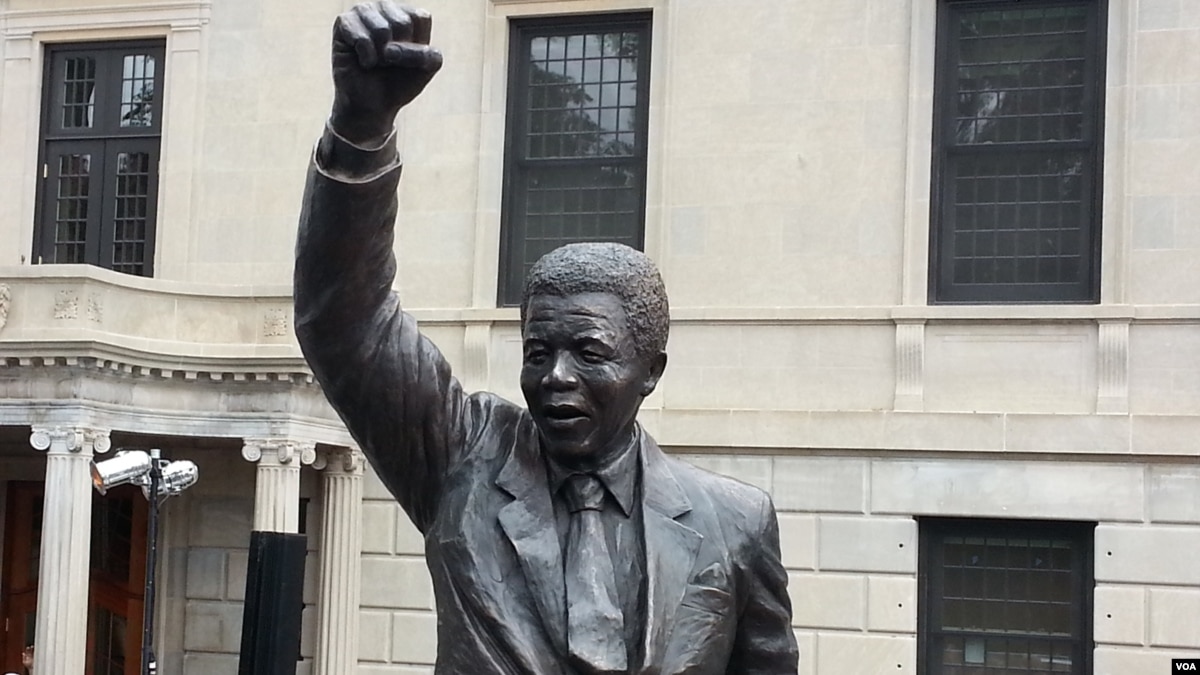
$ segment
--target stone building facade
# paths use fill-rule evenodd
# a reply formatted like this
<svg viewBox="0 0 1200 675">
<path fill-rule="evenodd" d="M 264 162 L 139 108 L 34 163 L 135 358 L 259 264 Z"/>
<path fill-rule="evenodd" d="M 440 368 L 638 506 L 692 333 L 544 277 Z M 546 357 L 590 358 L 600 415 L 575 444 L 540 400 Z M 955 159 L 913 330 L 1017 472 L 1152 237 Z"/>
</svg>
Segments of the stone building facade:
<svg viewBox="0 0 1200 675">
<path fill-rule="evenodd" d="M 573 56 L 570 35 L 637 35 L 595 47 L 618 68 L 561 110 L 582 111 L 613 144 L 577 154 L 609 156 L 635 198 L 632 238 L 660 263 L 673 302 L 669 368 L 640 420 L 666 450 L 769 490 L 777 504 L 804 674 L 965 673 L 984 665 L 1110 675 L 1168 672 L 1171 657 L 1200 657 L 1200 202 L 1200 4 L 1189 0 L 1022 1 L 1017 9 L 953 0 L 435 0 L 434 42 L 447 54 L 444 71 L 400 121 L 404 157 L 396 289 L 470 389 L 489 389 L 518 400 L 519 323 L 503 294 L 541 213 L 606 215 L 603 205 L 538 210 L 528 186 L 545 180 L 530 138 L 581 134 L 520 105 L 536 71 L 560 94 L 588 67 L 588 42 Z M 200 484 L 164 505 L 155 625 L 162 673 L 235 673 L 250 530 L 304 531 L 309 537 L 301 672 L 388 675 L 431 672 L 436 623 L 420 538 L 371 472 L 314 384 L 294 342 L 290 300 L 291 251 L 306 165 L 330 102 L 327 43 L 339 0 L 0 0 L 0 504 L 3 533 L 1 671 L 28 640 L 38 641 L 39 675 L 137 671 L 136 643 L 95 637 L 116 624 L 136 635 L 139 495 L 117 507 L 92 494 L 87 461 L 121 447 L 154 447 L 200 465 Z M 116 170 L 157 177 L 141 193 L 141 239 L 72 244 L 61 223 L 92 220 L 60 204 L 82 196 L 69 158 L 93 152 L 71 142 L 131 142 Z M 82 58 L 112 53 L 153 89 L 154 117 L 127 95 L 115 130 L 100 139 L 78 130 L 100 124 L 102 99 L 66 86 Z M 120 579 L 97 567 L 95 550 L 125 546 Z M 135 275 L 103 255 L 128 243 L 144 256 Z M 129 169 L 129 153 L 150 158 L 150 170 Z M 1017 196 L 983 195 L 987 183 Z"/>
</svg>

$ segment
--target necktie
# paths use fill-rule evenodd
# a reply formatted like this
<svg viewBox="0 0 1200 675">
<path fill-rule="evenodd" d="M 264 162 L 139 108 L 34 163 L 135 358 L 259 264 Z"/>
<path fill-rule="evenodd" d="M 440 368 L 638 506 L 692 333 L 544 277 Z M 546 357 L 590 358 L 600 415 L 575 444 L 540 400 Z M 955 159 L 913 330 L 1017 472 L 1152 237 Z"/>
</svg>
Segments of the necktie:
<svg viewBox="0 0 1200 675">
<path fill-rule="evenodd" d="M 568 646 L 573 664 L 587 675 L 621 673 L 627 672 L 627 655 L 624 640 L 624 617 L 619 605 L 613 566 L 601 518 L 605 488 L 598 478 L 592 475 L 576 474 L 567 479 L 564 492 L 571 515 L 565 557 L 565 576 L 567 599 Z"/>
</svg>

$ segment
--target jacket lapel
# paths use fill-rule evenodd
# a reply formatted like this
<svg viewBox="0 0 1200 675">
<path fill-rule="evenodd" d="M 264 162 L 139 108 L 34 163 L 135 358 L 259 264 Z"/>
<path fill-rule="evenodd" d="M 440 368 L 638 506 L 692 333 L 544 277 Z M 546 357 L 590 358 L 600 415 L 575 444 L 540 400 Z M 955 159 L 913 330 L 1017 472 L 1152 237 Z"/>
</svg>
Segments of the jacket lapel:
<svg viewBox="0 0 1200 675">
<path fill-rule="evenodd" d="M 693 510 L 690 501 L 674 476 L 661 449 L 639 427 L 643 464 L 644 528 L 647 569 L 647 619 L 643 641 L 643 664 L 652 664 L 660 662 L 670 637 L 676 613 L 687 586 L 703 537 L 700 533 L 675 519 Z"/>
<path fill-rule="evenodd" d="M 544 465 L 537 451 L 536 433 L 529 429 L 530 422 L 527 417 L 521 424 L 526 427 L 514 435 L 516 439 L 508 459 L 496 478 L 495 484 L 515 499 L 499 510 L 497 518 L 503 530 L 515 549 L 527 582 L 528 590 L 540 614 L 549 639 L 561 653 L 566 654 L 565 591 L 560 543 Z"/>
</svg>

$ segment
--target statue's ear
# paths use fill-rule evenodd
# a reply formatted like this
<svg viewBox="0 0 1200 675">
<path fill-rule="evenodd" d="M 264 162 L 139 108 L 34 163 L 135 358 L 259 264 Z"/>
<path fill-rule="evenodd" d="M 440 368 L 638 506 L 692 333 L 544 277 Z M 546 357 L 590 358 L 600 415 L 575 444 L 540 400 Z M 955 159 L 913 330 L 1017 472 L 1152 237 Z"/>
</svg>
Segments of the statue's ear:
<svg viewBox="0 0 1200 675">
<path fill-rule="evenodd" d="M 661 352 L 647 360 L 648 371 L 641 390 L 642 397 L 649 396 L 655 389 L 665 369 L 667 361 L 667 356 L 665 352 Z"/>
</svg>

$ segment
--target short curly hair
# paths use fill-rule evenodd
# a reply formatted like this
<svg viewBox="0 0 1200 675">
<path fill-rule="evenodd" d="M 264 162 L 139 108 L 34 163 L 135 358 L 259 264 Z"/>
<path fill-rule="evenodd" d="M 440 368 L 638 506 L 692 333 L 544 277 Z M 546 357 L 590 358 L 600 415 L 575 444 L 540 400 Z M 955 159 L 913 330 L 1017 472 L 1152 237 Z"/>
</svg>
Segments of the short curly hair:
<svg viewBox="0 0 1200 675">
<path fill-rule="evenodd" d="M 669 330 L 669 306 L 664 283 L 654 262 L 642 252 L 622 244 L 601 242 L 585 242 L 564 245 L 542 256 L 531 268 L 526 279 L 520 307 L 521 325 L 524 332 L 526 313 L 531 298 L 540 295 L 563 297 L 581 293 L 610 293 L 621 299 L 637 353 L 643 360 L 665 352 Z"/>
</svg>

